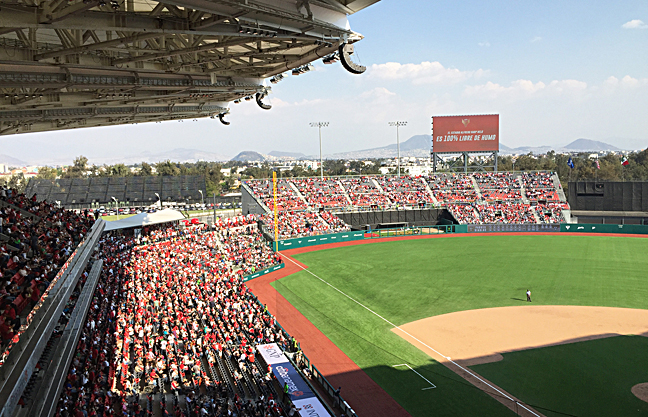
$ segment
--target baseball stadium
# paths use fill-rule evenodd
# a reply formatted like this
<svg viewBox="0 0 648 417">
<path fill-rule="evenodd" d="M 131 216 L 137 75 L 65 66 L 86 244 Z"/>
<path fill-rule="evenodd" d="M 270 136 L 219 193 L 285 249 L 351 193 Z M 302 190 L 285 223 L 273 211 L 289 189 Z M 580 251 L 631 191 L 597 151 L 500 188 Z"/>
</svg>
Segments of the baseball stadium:
<svg viewBox="0 0 648 417">
<path fill-rule="evenodd" d="M 0 417 L 165 417 L 351 417 L 504 416 L 547 417 L 648 416 L 648 265 L 648 182 L 564 181 L 554 170 L 498 170 L 500 120 L 497 114 L 431 116 L 430 172 L 423 175 L 400 174 L 400 142 L 397 173 L 357 175 L 294 177 L 251 178 L 241 182 L 240 211 L 187 213 L 169 207 L 204 200 L 207 189 L 205 176 L 193 175 L 31 179 L 24 190 L 0 186 Z M 287 75 L 311 71 L 312 62 L 339 63 L 351 74 L 360 75 L 367 69 L 355 60 L 353 45 L 364 37 L 350 29 L 347 17 L 372 5 L 378 0 L 282 0 L 64 1 L 0 0 L 0 89 L 0 136 L 209 117 L 228 125 L 229 104 L 252 100 L 265 111 L 271 87 Z M 146 206 L 149 210 L 109 222 L 87 207 L 121 202 Z"/>
</svg>

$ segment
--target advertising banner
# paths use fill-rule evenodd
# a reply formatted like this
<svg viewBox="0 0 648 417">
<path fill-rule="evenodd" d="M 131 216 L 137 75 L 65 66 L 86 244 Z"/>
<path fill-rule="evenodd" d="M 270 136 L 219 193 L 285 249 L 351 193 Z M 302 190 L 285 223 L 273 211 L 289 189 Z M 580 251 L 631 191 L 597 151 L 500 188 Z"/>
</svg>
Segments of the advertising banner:
<svg viewBox="0 0 648 417">
<path fill-rule="evenodd" d="M 259 271 L 253 274 L 248 275 L 243 277 L 243 281 L 246 282 L 253 279 L 257 278 L 261 276 L 280 269 L 284 268 L 284 263 L 281 263 L 281 264 L 270 267 Z"/>
<path fill-rule="evenodd" d="M 609 224 L 560 224 L 560 232 L 570 232 L 593 233 L 604 233 L 627 234 L 648 234 L 648 226 L 644 225 L 631 225 Z"/>
<path fill-rule="evenodd" d="M 268 343 L 270 344 L 257 345 L 257 349 L 268 365 L 272 365 L 282 363 L 287 363 L 289 362 L 287 358 L 279 347 L 276 343 Z"/>
<path fill-rule="evenodd" d="M 343 242 L 347 241 L 360 240 L 364 239 L 364 232 L 360 231 L 351 231 L 347 232 L 342 232 L 338 233 L 321 235 L 280 240 L 278 249 L 279 251 L 309 246 L 320 245 L 330 243 Z"/>
<path fill-rule="evenodd" d="M 561 231 L 560 224 L 553 223 L 555 224 L 468 224 L 466 232 L 470 233 L 479 232 L 557 232 Z"/>
<path fill-rule="evenodd" d="M 499 151 L 499 115 L 473 115 L 471 116 L 437 116 L 433 117 L 433 152 L 464 152 Z"/>
<path fill-rule="evenodd" d="M 286 383 L 288 386 L 288 390 L 291 400 L 294 402 L 301 399 L 316 397 L 308 385 L 290 363 L 283 363 L 281 364 L 277 364 L 271 365 L 273 374 L 276 376 L 278 381 L 283 388 Z"/>
<path fill-rule="evenodd" d="M 299 415 L 302 417 L 330 417 L 330 415 L 326 409 L 322 404 L 317 398 L 308 398 L 294 401 L 295 406 L 299 409 Z"/>
</svg>

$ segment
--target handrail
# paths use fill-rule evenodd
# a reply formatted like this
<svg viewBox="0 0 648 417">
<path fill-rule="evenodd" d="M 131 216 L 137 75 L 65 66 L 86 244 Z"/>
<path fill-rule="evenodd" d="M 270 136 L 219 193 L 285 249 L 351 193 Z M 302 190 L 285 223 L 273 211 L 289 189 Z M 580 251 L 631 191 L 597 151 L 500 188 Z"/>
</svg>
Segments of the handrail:
<svg viewBox="0 0 648 417">
<path fill-rule="evenodd" d="M 13 209 L 11 210 L 16 210 L 22 214 L 20 215 L 24 215 L 32 218 L 33 219 L 37 219 L 35 220 L 39 221 L 43 219 L 41 217 L 30 212 L 6 201 L 2 199 L 0 199 L 0 207 L 7 207 Z"/>
<path fill-rule="evenodd" d="M 78 278 L 85 267 L 104 228 L 105 222 L 95 222 L 92 228 L 57 275 L 27 318 L 27 325 L 23 326 L 22 331 L 10 351 L 6 352 L 3 365 L 0 369 L 0 403 L 3 407 L 0 411 L 0 417 L 11 416 L 39 358 L 57 323 L 59 317 L 76 285 Z"/>
<path fill-rule="evenodd" d="M 99 259 L 94 264 L 90 272 L 66 327 L 62 334 L 56 350 L 53 355 L 53 359 L 48 367 L 43 380 L 43 384 L 30 411 L 30 415 L 49 416 L 54 414 L 58 403 L 57 399 L 65 382 L 68 370 L 73 358 L 86 316 L 102 271 L 103 260 Z"/>
<path fill-rule="evenodd" d="M 319 378 L 320 383 L 324 387 L 326 392 L 333 398 L 335 398 L 335 390 L 331 384 L 328 381 L 311 363 L 307 356 L 300 350 L 302 355 L 305 359 L 311 372 L 315 369 Z M 340 395 L 340 406 L 345 413 L 350 417 L 357 417 L 357 415 L 343 399 Z M 283 333 L 286 341 L 292 340 L 292 336 L 288 333 L 274 316 L 268 312 L 267 313 L 279 327 Z M 306 382 L 310 385 L 307 377 L 303 373 L 299 366 L 295 366 L 295 368 L 299 374 L 303 377 Z M 259 306 L 266 308 L 253 293 L 250 293 Z M 319 398 L 320 396 L 316 390 L 312 390 Z M 324 402 L 326 407 L 330 410 L 325 401 Z M 341 407 L 343 403 L 346 407 Z"/>
</svg>

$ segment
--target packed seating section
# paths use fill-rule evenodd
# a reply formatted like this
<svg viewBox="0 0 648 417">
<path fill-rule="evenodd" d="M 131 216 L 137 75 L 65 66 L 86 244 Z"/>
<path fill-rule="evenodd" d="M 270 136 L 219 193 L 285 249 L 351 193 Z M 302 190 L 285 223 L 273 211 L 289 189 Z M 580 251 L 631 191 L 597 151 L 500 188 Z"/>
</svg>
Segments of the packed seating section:
<svg viewBox="0 0 648 417">
<path fill-rule="evenodd" d="M 61 274 L 62 268 L 73 253 L 78 244 L 89 231 L 94 220 L 85 215 L 62 209 L 51 203 L 44 201 L 37 201 L 37 196 L 28 197 L 4 186 L 0 190 L 0 255 L 0 335 L 2 339 L 2 354 L 0 361 L 1 365 L 30 322 L 36 306 L 47 296 L 50 285 L 57 281 Z"/>
<path fill-rule="evenodd" d="M 343 189 L 336 179 L 326 178 L 322 179 L 316 178 L 291 179 L 291 181 L 297 188 L 299 192 L 305 199 L 310 207 L 325 207 L 329 208 L 340 207 L 345 207 L 350 204 L 346 197 Z"/>
<path fill-rule="evenodd" d="M 282 212 L 277 217 L 279 235 L 279 239 L 283 239 L 341 232 L 351 230 L 341 219 L 327 211 L 323 211 L 319 214 L 314 212 L 306 211 L 300 212 Z M 274 230 L 274 213 L 269 213 L 261 216 L 261 220 L 270 230 Z"/>
<path fill-rule="evenodd" d="M 416 205 L 421 203 L 426 204 L 432 203 L 432 197 L 427 188 L 425 180 L 421 177 L 377 177 L 378 182 L 391 201 L 397 205 Z"/>
<path fill-rule="evenodd" d="M 279 184 L 279 226 L 281 239 L 348 230 L 348 226 L 344 225 L 337 217 L 324 211 L 314 215 L 317 210 L 322 208 L 328 211 L 359 210 L 382 210 L 415 207 L 446 207 L 461 224 L 498 223 L 558 223 L 565 220 L 561 211 L 569 208 L 566 202 L 560 199 L 553 172 L 525 172 L 521 173 L 499 172 L 481 172 L 468 174 L 443 173 L 425 176 L 385 176 L 337 177 L 298 179 L 280 179 Z M 267 204 L 273 197 L 271 180 L 251 180 L 246 182 L 258 200 Z M 267 214 L 260 218 L 270 230 L 273 226 L 275 217 Z M 296 199 L 302 204 L 285 204 Z M 326 225 L 319 221 L 323 217 Z"/>
<path fill-rule="evenodd" d="M 391 202 L 384 193 L 381 192 L 374 181 L 372 177 L 345 177 L 339 179 L 339 180 L 350 199 L 352 206 L 363 207 L 376 207 L 381 208 L 390 206 Z"/>
<path fill-rule="evenodd" d="M 294 345 L 273 318 L 250 291 L 243 281 L 244 275 L 282 262 L 258 230 L 255 216 L 243 216 L 209 227 L 200 225 L 184 230 L 161 227 L 149 232 L 149 240 L 107 233 L 101 240 L 98 253 L 104 260 L 102 276 L 96 290 L 57 409 L 57 416 L 77 416 L 80 409 L 86 416 L 149 416 L 153 415 L 198 416 L 250 416 L 279 417 L 287 414 L 289 405 L 281 401 L 273 374 L 257 359 L 254 344 L 275 342 L 287 351 Z"/>
</svg>

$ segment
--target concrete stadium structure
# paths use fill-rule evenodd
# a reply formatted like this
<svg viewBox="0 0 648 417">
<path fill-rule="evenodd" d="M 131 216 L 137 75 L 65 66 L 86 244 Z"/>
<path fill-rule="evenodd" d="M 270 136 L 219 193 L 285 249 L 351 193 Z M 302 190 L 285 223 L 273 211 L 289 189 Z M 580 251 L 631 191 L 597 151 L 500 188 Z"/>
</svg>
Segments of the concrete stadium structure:
<svg viewBox="0 0 648 417">
<path fill-rule="evenodd" d="M 0 0 L 0 135 L 203 117 L 219 118 L 224 124 L 229 102 L 255 99 L 261 108 L 271 108 L 261 100 L 272 90 L 265 81 L 278 82 L 288 70 L 297 75 L 310 70 L 310 63 L 323 58 L 326 63 L 340 62 L 349 72 L 360 74 L 366 69 L 352 62 L 353 44 L 363 37 L 350 29 L 347 16 L 373 4 L 380 0 L 305 0 L 299 1 L 267 0 L 176 0 L 143 2 L 134 0 Z"/>
</svg>

